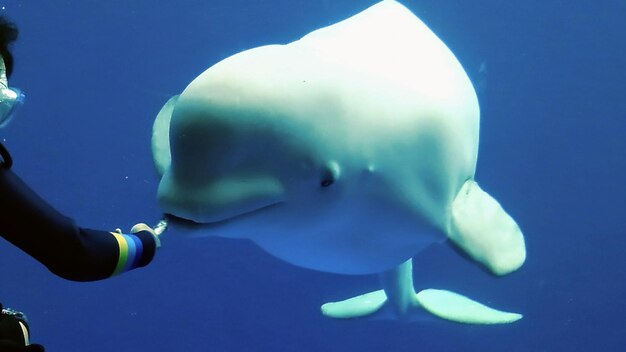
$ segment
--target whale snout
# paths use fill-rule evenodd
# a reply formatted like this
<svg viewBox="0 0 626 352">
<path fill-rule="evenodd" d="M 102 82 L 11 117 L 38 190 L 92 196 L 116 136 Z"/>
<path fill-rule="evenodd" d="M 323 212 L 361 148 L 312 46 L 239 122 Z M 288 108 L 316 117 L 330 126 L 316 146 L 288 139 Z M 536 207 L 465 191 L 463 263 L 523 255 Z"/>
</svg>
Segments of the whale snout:
<svg viewBox="0 0 626 352">
<path fill-rule="evenodd" d="M 183 179 L 178 179 L 169 172 L 166 171 L 159 185 L 158 192 L 158 201 L 164 212 L 171 215 L 198 223 L 213 223 L 223 221 L 279 203 L 283 200 L 284 189 L 279 180 L 269 176 L 246 177 L 226 177 L 216 180 L 211 180 L 201 185 L 188 183 Z"/>
</svg>

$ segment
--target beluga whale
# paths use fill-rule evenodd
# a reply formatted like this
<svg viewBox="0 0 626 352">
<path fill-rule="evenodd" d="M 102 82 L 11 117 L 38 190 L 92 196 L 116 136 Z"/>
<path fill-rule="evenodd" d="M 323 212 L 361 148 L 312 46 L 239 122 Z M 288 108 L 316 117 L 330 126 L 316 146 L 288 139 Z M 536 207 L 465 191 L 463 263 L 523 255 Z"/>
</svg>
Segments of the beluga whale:
<svg viewBox="0 0 626 352">
<path fill-rule="evenodd" d="M 276 257 L 301 267 L 337 274 L 379 274 L 381 286 L 375 291 L 321 305 L 322 314 L 334 318 L 355 318 L 364 317 L 412 321 L 431 314 L 454 322 L 476 324 L 500 324 L 518 321 L 523 315 L 489 307 L 458 293 L 439 288 L 420 287 L 413 282 L 411 259 L 432 244 L 448 240 L 469 258 L 499 276 L 517 270 L 527 257 L 523 235 L 515 220 L 474 180 L 479 140 L 479 105 L 473 85 L 455 55 L 417 16 L 397 1 L 384 0 L 343 21 L 313 31 L 292 43 L 266 45 L 239 52 L 209 67 L 162 107 L 153 125 L 152 154 L 160 179 L 157 194 L 158 203 L 172 226 L 178 221 L 193 223 L 193 234 L 248 239 Z"/>
</svg>

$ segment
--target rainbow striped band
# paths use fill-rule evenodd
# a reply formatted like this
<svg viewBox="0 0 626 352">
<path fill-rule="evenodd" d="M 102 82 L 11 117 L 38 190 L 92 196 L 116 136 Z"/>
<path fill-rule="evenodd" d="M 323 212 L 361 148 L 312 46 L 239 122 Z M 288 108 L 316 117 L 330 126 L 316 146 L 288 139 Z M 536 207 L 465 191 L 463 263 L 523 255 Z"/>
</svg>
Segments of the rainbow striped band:
<svg viewBox="0 0 626 352">
<path fill-rule="evenodd" d="M 119 246 L 119 258 L 116 266 L 111 276 L 112 276 L 131 270 L 137 267 L 137 265 L 141 258 L 143 253 L 143 246 L 141 241 L 136 235 L 127 235 L 113 232 L 111 233 L 116 239 Z"/>
</svg>

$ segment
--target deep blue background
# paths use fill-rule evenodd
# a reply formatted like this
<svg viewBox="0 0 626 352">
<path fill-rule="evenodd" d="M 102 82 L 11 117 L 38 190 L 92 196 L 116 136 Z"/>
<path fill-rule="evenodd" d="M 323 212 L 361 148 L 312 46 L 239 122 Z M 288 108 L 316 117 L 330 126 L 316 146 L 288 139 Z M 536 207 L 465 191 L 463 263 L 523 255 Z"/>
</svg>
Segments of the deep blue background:
<svg viewBox="0 0 626 352">
<path fill-rule="evenodd" d="M 377 289 L 377 278 L 333 275 L 301 269 L 273 258 L 249 242 L 210 238 L 189 240 L 170 232 L 152 266 L 107 281 L 81 284 L 62 280 L 4 241 L 0 242 L 0 300 L 29 314 L 35 341 L 45 344 L 49 351 L 577 351 L 619 351 L 626 347 L 626 188 L 624 178 L 626 167 L 626 2 L 619 0 L 579 1 L 412 1 L 403 2 L 428 24 L 457 55 L 478 88 L 482 112 L 478 181 L 505 206 L 525 231 L 529 258 L 523 268 L 510 276 L 496 279 L 461 257 L 446 245 L 431 248 L 414 259 L 416 286 L 449 288 L 499 307 L 525 313 L 523 321 L 503 326 L 468 326 L 439 321 L 415 323 L 328 320 L 320 315 L 319 304 Z M 311 31 L 354 14 L 376 1 L 292 0 L 220 0 L 216 1 L 82 0 L 26 1 L 0 1 L 5 13 L 21 27 L 21 38 L 14 48 L 17 64 L 10 84 L 26 90 L 29 99 L 17 118 L 0 136 L 15 158 L 15 171 L 60 210 L 75 218 L 83 226 L 111 229 L 160 218 L 154 196 L 157 184 L 149 147 L 152 120 L 164 102 L 210 65 L 239 51 L 263 44 L 290 42 Z"/>
</svg>

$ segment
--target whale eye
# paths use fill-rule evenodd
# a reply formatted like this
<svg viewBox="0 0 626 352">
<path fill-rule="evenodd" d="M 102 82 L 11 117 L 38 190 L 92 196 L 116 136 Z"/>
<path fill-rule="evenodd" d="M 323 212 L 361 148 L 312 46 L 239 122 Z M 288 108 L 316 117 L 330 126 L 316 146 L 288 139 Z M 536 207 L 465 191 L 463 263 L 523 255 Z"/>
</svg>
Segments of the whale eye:
<svg viewBox="0 0 626 352">
<path fill-rule="evenodd" d="M 321 186 L 323 187 L 327 187 L 331 186 L 334 182 L 334 179 L 332 178 L 324 178 L 320 183 Z"/>
<path fill-rule="evenodd" d="M 335 162 L 329 162 L 323 169 L 321 175 L 320 187 L 328 187 L 335 183 L 335 182 L 339 176 L 339 165 Z"/>
<path fill-rule="evenodd" d="M 321 176 L 320 186 L 323 187 L 328 187 L 332 185 L 335 181 L 335 176 L 332 170 L 328 167 L 324 167 L 322 171 Z"/>
</svg>

